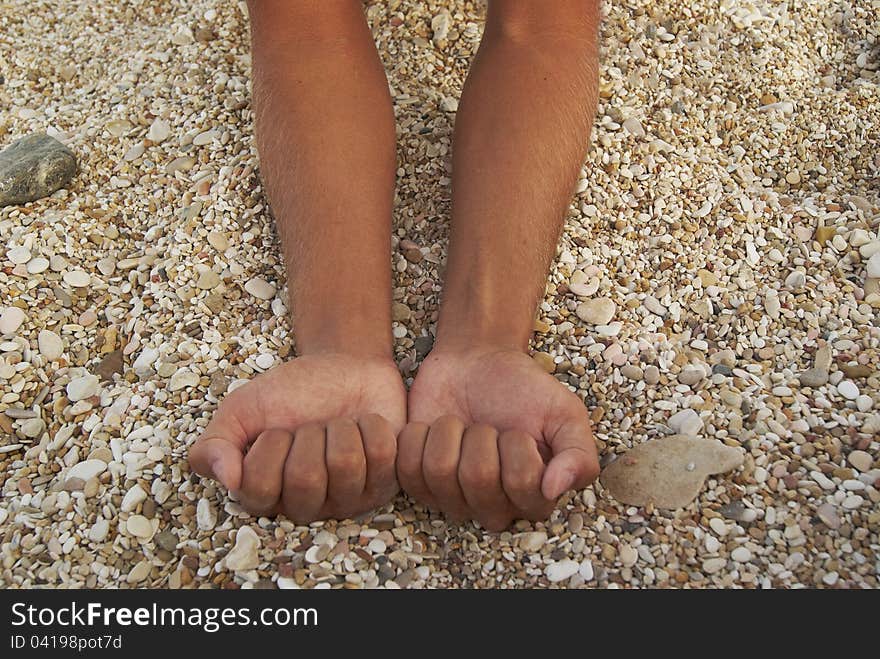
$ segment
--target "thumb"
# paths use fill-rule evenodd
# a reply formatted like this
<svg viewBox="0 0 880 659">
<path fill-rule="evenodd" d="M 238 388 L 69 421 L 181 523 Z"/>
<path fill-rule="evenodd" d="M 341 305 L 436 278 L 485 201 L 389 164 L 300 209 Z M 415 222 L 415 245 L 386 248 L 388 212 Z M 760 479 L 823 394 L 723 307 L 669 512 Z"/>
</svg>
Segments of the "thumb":
<svg viewBox="0 0 880 659">
<path fill-rule="evenodd" d="M 192 447 L 189 452 L 189 461 L 192 469 L 198 474 L 218 481 L 229 490 L 235 492 L 240 488 L 242 477 L 242 467 L 243 455 L 238 445 L 219 437 L 201 437 Z"/>
<path fill-rule="evenodd" d="M 545 498 L 554 500 L 570 489 L 583 489 L 599 475 L 599 467 L 597 453 L 589 422 L 586 418 L 582 420 L 573 420 L 563 423 L 549 441 L 552 457 L 546 468 L 542 479 L 541 490 Z"/>
</svg>

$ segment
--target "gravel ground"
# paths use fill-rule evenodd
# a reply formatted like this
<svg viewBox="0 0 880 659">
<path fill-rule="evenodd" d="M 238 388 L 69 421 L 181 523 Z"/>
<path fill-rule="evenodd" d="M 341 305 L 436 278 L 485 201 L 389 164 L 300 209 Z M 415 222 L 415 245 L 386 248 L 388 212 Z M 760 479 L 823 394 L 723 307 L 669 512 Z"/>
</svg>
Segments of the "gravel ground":
<svg viewBox="0 0 880 659">
<path fill-rule="evenodd" d="M 251 519 L 220 490 L 190 474 L 184 453 L 225 392 L 289 355 L 291 338 L 285 308 L 285 278 L 259 178 L 252 133 L 246 15 L 241 2 L 68 2 L 62 14 L 47 0 L 0 0 L 0 145 L 37 130 L 56 136 L 78 155 L 80 171 L 70 188 L 34 203 L 0 209 L 0 562 L 0 587 L 433 587 L 877 587 L 880 519 L 880 332 L 876 326 L 880 307 L 880 1 L 632 0 L 606 5 L 599 110 L 593 141 L 536 325 L 535 356 L 590 405 L 604 464 L 645 440 L 673 432 L 715 438 L 744 451 L 742 467 L 708 479 L 696 502 L 674 512 L 618 504 L 600 484 L 565 499 L 548 524 L 520 524 L 506 533 L 486 534 L 474 525 L 452 526 L 402 496 L 370 518 L 300 527 L 282 519 Z M 431 344 L 447 233 L 449 156 L 456 99 L 480 36 L 483 7 L 476 2 L 391 2 L 370 5 L 368 14 L 389 73 L 399 125 L 399 179 L 393 256 L 396 353 L 408 381 Z M 612 320 L 589 324 L 591 312 Z"/>
</svg>

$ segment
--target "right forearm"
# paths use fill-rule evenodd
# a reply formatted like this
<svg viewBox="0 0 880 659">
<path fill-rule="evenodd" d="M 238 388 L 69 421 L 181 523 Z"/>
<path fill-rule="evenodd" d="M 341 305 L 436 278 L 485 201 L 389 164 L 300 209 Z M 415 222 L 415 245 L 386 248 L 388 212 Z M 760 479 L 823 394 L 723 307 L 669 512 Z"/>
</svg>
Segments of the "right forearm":
<svg viewBox="0 0 880 659">
<path fill-rule="evenodd" d="M 272 24 L 268 17 L 254 17 L 253 59 L 257 141 L 261 160 L 261 172 L 283 246 L 288 269 L 290 301 L 299 353 L 351 352 L 390 355 L 390 227 L 395 169 L 394 122 L 385 76 L 358 5 L 343 10 L 335 8 L 333 35 L 299 34 Z"/>
</svg>

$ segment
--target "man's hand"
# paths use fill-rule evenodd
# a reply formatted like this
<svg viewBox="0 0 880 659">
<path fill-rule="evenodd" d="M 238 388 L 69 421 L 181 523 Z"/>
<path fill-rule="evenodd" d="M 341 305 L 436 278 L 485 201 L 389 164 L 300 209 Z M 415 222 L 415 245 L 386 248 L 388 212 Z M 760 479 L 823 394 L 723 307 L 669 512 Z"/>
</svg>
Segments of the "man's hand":
<svg viewBox="0 0 880 659">
<path fill-rule="evenodd" d="M 399 489 L 395 476 L 396 436 L 405 423 L 405 390 L 397 369 L 390 360 L 334 354 L 305 356 L 272 369 L 226 397 L 202 435 L 190 450 L 190 464 L 195 472 L 217 480 L 237 495 L 244 507 L 254 515 L 271 515 L 281 512 L 298 522 L 350 517 L 367 511 L 390 500 Z"/>
<path fill-rule="evenodd" d="M 399 437 L 397 465 L 401 487 L 417 499 L 458 519 L 477 519 L 486 529 L 501 530 L 518 518 L 544 520 L 549 516 L 559 495 L 570 489 L 586 487 L 599 473 L 598 460 L 586 409 L 581 401 L 554 378 L 541 370 L 531 358 L 517 351 L 489 349 L 458 353 L 434 352 L 423 363 L 409 395 L 409 423 Z"/>
</svg>

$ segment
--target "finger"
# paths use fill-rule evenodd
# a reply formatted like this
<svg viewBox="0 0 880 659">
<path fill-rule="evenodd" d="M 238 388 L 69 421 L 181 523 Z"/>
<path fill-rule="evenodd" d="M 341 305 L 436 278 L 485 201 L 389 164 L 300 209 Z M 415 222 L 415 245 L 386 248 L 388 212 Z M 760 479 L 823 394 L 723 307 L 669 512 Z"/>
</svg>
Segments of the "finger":
<svg viewBox="0 0 880 659">
<path fill-rule="evenodd" d="M 202 436 L 190 449 L 188 458 L 192 470 L 202 476 L 216 480 L 231 491 L 236 491 L 240 488 L 242 477 L 242 466 L 243 454 L 236 444 L 221 437 L 206 437 Z"/>
<path fill-rule="evenodd" d="M 284 464 L 284 480 L 282 499 L 285 514 L 295 522 L 311 522 L 318 518 L 325 504 L 328 478 L 325 457 L 325 430 L 322 424 L 310 423 L 299 427 L 295 433 L 292 446 Z"/>
<path fill-rule="evenodd" d="M 497 431 L 490 426 L 478 424 L 468 427 L 465 431 L 462 439 L 458 473 L 458 478 L 465 500 L 482 526 L 488 530 L 497 531 L 506 528 L 512 519 L 512 507 L 502 488 L 501 469 L 497 441 Z"/>
<path fill-rule="evenodd" d="M 444 416 L 433 423 L 428 431 L 422 465 L 425 483 L 441 510 L 457 520 L 462 520 L 471 516 L 470 512 L 458 481 L 458 468 L 460 457 L 461 441 L 464 430 L 464 423 L 455 416 Z"/>
<path fill-rule="evenodd" d="M 248 451 L 244 459 L 242 483 L 238 495 L 242 506 L 253 514 L 262 515 L 272 510 L 280 499 L 283 485 L 284 465 L 293 440 L 291 433 L 276 429 L 263 432 Z"/>
<path fill-rule="evenodd" d="M 414 499 L 429 506 L 436 508 L 436 503 L 425 483 L 422 466 L 424 449 L 429 428 L 428 424 L 420 423 L 408 423 L 398 436 L 398 442 L 396 467 L 397 475 L 401 488 Z"/>
<path fill-rule="evenodd" d="M 397 444 L 396 435 L 389 422 L 379 415 L 367 415 L 358 421 L 366 462 L 366 479 L 364 491 L 365 496 L 373 501 L 378 505 L 391 499 L 398 490 L 398 486 L 395 470 L 395 462 L 397 451 Z"/>
<path fill-rule="evenodd" d="M 189 450 L 189 460 L 191 468 L 200 475 L 217 480 L 231 491 L 237 491 L 241 486 L 242 466 L 245 450 L 252 439 L 259 435 L 262 428 L 245 428 L 240 421 L 238 412 L 241 407 L 243 390 L 249 388 L 245 386 L 229 395 L 214 413 L 211 421 L 195 444 Z"/>
<path fill-rule="evenodd" d="M 366 460 L 360 431 L 356 423 L 350 419 L 336 418 L 327 423 L 326 456 L 328 479 L 327 499 L 333 510 L 335 515 L 345 517 L 360 511 L 357 508 L 363 494 L 366 478 Z"/>
<path fill-rule="evenodd" d="M 555 499 L 549 500 L 543 496 L 541 489 L 542 476 L 545 467 L 535 440 L 525 432 L 517 431 L 508 431 L 501 434 L 498 441 L 501 467 L 501 477 L 504 490 L 520 515 L 529 520 L 536 521 L 547 519 L 555 506 Z"/>
<path fill-rule="evenodd" d="M 563 423 L 548 442 L 553 455 L 545 470 L 541 487 L 544 496 L 549 499 L 555 499 L 568 490 L 584 488 L 599 475 L 598 457 L 588 418 L 584 414 L 584 418 Z"/>
</svg>

